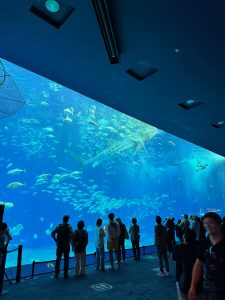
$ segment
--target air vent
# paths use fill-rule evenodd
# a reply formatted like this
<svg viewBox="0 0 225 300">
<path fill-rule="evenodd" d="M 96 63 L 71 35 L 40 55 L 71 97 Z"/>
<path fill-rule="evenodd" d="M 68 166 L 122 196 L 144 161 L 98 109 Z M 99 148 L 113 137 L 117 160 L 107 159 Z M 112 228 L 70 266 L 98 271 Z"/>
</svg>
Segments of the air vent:
<svg viewBox="0 0 225 300">
<path fill-rule="evenodd" d="M 30 8 L 30 12 L 31 12 L 40 18 L 52 25 L 56 28 L 59 29 L 74 11 L 74 7 L 68 5 L 63 2 L 65 1 L 53 0 L 38 0 L 40 1 L 35 1 L 35 2 Z"/>
<path fill-rule="evenodd" d="M 149 62 L 145 61 L 141 61 L 133 67 L 129 69 L 126 71 L 129 75 L 138 80 L 141 81 L 154 74 L 158 71 L 158 69 L 150 66 Z"/>
<path fill-rule="evenodd" d="M 213 123 L 212 126 L 216 128 L 218 128 L 225 127 L 225 121 L 222 120 L 216 123 Z"/>
<path fill-rule="evenodd" d="M 188 110 L 196 107 L 202 104 L 202 102 L 192 99 L 190 99 L 184 102 L 179 103 L 179 107 L 180 106 L 185 109 Z"/>
</svg>

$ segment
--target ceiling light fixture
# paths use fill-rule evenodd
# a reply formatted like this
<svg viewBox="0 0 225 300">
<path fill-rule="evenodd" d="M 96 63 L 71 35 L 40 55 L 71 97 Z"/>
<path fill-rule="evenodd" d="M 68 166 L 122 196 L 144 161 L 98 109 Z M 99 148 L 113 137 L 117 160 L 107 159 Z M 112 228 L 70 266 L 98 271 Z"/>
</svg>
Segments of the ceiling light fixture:
<svg viewBox="0 0 225 300">
<path fill-rule="evenodd" d="M 54 0 L 48 0 L 45 2 L 45 6 L 47 10 L 53 13 L 58 12 L 60 8 L 58 1 Z"/>
<path fill-rule="evenodd" d="M 213 127 L 218 128 L 225 127 L 225 121 L 224 120 L 220 120 L 222 121 L 218 121 L 217 123 L 212 124 Z"/>
<path fill-rule="evenodd" d="M 178 105 L 187 110 L 198 106 L 202 104 L 202 102 L 192 99 L 190 99 L 184 102 L 179 103 Z"/>
</svg>

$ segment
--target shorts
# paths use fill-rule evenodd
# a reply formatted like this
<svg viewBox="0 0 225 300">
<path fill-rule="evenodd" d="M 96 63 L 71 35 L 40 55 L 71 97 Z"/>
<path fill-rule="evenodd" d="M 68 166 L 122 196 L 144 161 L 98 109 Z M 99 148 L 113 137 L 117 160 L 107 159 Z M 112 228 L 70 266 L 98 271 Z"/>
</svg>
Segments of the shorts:
<svg viewBox="0 0 225 300">
<path fill-rule="evenodd" d="M 113 240 L 107 241 L 107 249 L 110 251 L 116 250 L 114 251 L 118 250 L 118 239 Z"/>
</svg>

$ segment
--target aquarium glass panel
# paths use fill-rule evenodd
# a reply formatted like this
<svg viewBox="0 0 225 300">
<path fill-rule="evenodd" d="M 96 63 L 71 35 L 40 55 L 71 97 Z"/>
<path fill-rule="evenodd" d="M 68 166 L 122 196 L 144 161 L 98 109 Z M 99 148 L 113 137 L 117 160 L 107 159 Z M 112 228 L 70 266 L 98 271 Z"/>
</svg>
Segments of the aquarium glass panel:
<svg viewBox="0 0 225 300">
<path fill-rule="evenodd" d="M 105 226 L 108 221 L 107 216 L 111 211 L 124 222 L 129 230 L 132 217 L 136 217 L 140 226 L 140 245 L 153 245 L 155 216 L 182 218 L 183 213 L 201 215 L 210 210 L 224 214 L 225 184 L 225 159 L 220 156 L 119 112 L 80 94 L 8 62 L 3 60 L 6 71 L 13 78 L 26 104 L 16 113 L 10 117 L 0 119 L 0 201 L 6 205 L 4 219 L 8 224 L 13 237 L 10 247 L 12 249 L 22 243 L 24 249 L 23 256 L 23 265 L 34 260 L 43 261 L 55 258 L 55 244 L 50 234 L 61 221 L 64 214 L 70 214 L 70 223 L 74 229 L 79 220 L 84 220 L 89 236 L 88 253 L 95 253 L 94 240 L 96 219 L 101 217 Z M 17 264 L 13 254 L 8 254 L 7 266 Z M 126 247 L 131 248 L 131 241 L 126 239 Z"/>
</svg>

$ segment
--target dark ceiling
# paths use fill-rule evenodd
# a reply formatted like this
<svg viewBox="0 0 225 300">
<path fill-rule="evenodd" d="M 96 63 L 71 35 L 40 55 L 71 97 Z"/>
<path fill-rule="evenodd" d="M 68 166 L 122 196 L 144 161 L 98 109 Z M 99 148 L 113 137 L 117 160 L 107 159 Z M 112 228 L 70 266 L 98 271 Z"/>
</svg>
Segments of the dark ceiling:
<svg viewBox="0 0 225 300">
<path fill-rule="evenodd" d="M 107 0 L 109 13 L 120 57 L 120 64 L 110 64 L 109 59 L 91 0 L 62 0 L 58 2 L 75 9 L 59 29 L 40 18 L 30 11 L 32 4 L 40 4 L 43 0 L 36 1 L 24 0 L 0 0 L 0 57 L 59 83 L 120 111 L 182 138 L 219 154 L 225 156 L 225 127 L 217 129 L 211 124 L 225 119 L 225 2 L 221 0 L 212 1 L 208 0 Z M 129 75 L 126 71 L 131 68 L 135 70 L 140 68 L 146 71 L 156 68 L 157 72 L 140 81 Z M 201 101 L 201 105 L 189 110 L 182 109 L 178 104 L 190 99 Z"/>
</svg>

